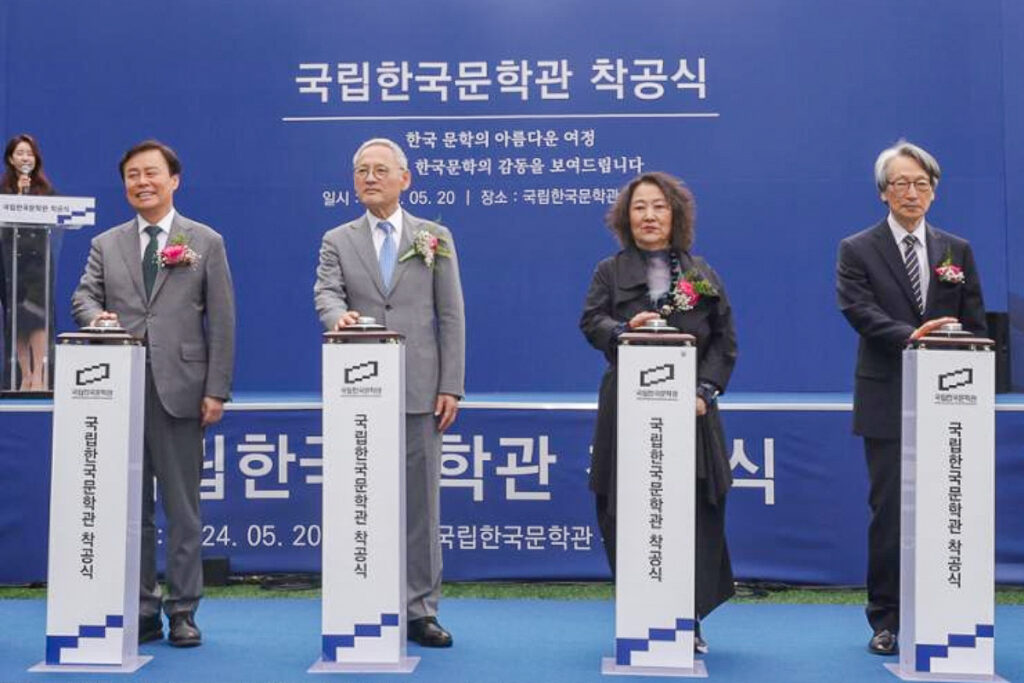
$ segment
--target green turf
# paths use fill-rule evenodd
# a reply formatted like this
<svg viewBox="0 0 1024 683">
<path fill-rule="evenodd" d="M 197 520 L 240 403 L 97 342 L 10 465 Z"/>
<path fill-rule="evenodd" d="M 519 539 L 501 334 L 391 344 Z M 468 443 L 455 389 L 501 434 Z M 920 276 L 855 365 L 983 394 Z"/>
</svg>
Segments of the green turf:
<svg viewBox="0 0 1024 683">
<path fill-rule="evenodd" d="M 595 600 L 608 600 L 613 598 L 613 585 L 607 582 L 558 583 L 528 582 L 465 582 L 467 583 L 445 583 L 443 591 L 445 598 Z M 780 584 L 756 584 L 742 583 L 737 586 L 736 601 L 747 603 L 803 604 L 842 604 L 861 605 L 865 603 L 865 592 L 861 589 L 825 587 L 788 586 Z M 208 598 L 320 598 L 319 587 L 309 587 L 302 580 L 277 577 L 251 577 L 243 579 L 234 579 L 229 586 L 219 587 L 208 586 L 204 592 Z M 0 587 L 0 599 L 45 599 L 45 587 L 10 587 Z M 996 589 L 996 604 L 1024 605 L 1024 586 L 1003 586 Z"/>
</svg>

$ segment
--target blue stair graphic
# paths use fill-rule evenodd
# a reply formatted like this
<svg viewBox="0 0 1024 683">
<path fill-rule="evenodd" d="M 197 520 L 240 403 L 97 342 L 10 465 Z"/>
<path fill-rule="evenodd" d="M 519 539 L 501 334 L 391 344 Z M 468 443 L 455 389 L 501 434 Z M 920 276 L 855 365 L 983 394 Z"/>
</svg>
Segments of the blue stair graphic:
<svg viewBox="0 0 1024 683">
<path fill-rule="evenodd" d="M 322 657 L 324 661 L 336 661 L 336 648 L 348 648 L 355 647 L 356 638 L 380 638 L 384 627 L 397 627 L 399 623 L 399 615 L 394 613 L 382 613 L 380 623 L 364 624 L 356 624 L 352 634 L 323 634 L 322 639 Z"/>
<path fill-rule="evenodd" d="M 62 649 L 74 649 L 78 647 L 80 639 L 87 638 L 105 638 L 108 629 L 123 627 L 123 615 L 107 615 L 103 625 L 80 625 L 78 636 L 46 636 L 46 664 L 51 665 L 61 664 L 60 657 Z"/>
<path fill-rule="evenodd" d="M 915 652 L 916 656 L 915 667 L 917 672 L 931 672 L 931 659 L 936 658 L 947 658 L 951 648 L 975 648 L 978 638 L 994 638 L 994 624 L 977 624 L 974 634 L 950 634 L 947 638 L 947 644 L 943 645 L 925 644 L 918 644 Z"/>
<path fill-rule="evenodd" d="M 680 632 L 694 631 L 696 620 L 676 618 L 674 628 L 649 628 L 648 638 L 624 638 L 616 639 L 616 664 L 622 666 L 630 666 L 633 652 L 649 651 L 650 643 L 654 641 L 666 641 L 671 642 L 676 640 L 676 634 Z"/>
</svg>

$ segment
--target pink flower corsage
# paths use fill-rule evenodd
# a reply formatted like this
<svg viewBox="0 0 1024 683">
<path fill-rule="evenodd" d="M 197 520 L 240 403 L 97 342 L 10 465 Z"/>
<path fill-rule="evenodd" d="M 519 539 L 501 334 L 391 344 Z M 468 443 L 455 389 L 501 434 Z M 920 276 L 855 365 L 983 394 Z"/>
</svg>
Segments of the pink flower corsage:
<svg viewBox="0 0 1024 683">
<path fill-rule="evenodd" d="M 700 296 L 693 284 L 685 279 L 680 278 L 676 284 L 673 294 L 675 308 L 683 311 L 692 310 L 699 301 Z"/>
<path fill-rule="evenodd" d="M 672 298 L 671 303 L 662 306 L 660 312 L 663 317 L 667 317 L 676 311 L 686 311 L 693 310 L 703 296 L 718 296 L 718 290 L 696 269 L 691 269 L 673 283 L 671 291 Z"/>
<path fill-rule="evenodd" d="M 187 244 L 187 239 L 182 235 L 178 235 L 163 249 L 157 255 L 157 261 L 161 268 L 170 268 L 186 266 L 195 268 L 202 257 Z"/>
<path fill-rule="evenodd" d="M 949 247 L 945 258 L 935 270 L 940 282 L 952 284 L 959 284 L 963 283 L 965 279 L 965 275 L 961 267 L 953 263 L 951 249 Z"/>
<path fill-rule="evenodd" d="M 417 255 L 421 256 L 427 268 L 432 269 L 438 256 L 445 257 L 451 257 L 451 251 L 446 240 L 442 237 L 426 229 L 421 229 L 413 236 L 413 246 L 399 258 L 399 262 L 405 261 Z"/>
</svg>

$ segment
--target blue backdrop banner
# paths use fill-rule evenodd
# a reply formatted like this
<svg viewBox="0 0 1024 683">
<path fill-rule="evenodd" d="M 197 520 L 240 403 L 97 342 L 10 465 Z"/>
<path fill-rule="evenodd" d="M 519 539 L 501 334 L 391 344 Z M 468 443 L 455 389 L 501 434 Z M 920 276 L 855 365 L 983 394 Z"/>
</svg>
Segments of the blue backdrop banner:
<svg viewBox="0 0 1024 683">
<path fill-rule="evenodd" d="M 400 0 L 381 5 L 324 0 L 145 3 L 9 0 L 0 5 L 0 130 L 37 134 L 49 171 L 61 193 L 97 197 L 97 228 L 68 236 L 61 261 L 57 296 L 60 331 L 71 329 L 67 300 L 82 271 L 91 235 L 131 217 L 116 169 L 121 152 L 142 138 L 160 137 L 177 149 L 185 165 L 176 208 L 224 233 L 236 285 L 240 333 L 236 387 L 240 391 L 315 392 L 320 367 L 289 359 L 318 357 L 312 288 L 320 238 L 326 230 L 363 213 L 352 190 L 351 155 L 362 140 L 383 135 L 400 142 L 410 154 L 413 182 L 403 202 L 407 211 L 451 226 L 459 250 L 468 316 L 468 391 L 595 391 L 603 360 L 586 346 L 575 325 L 594 264 L 617 248 L 602 221 L 619 188 L 640 171 L 663 169 L 684 178 L 698 198 L 697 249 L 722 274 L 734 308 L 742 356 L 731 387 L 734 391 L 850 391 L 856 337 L 836 310 L 833 280 L 838 240 L 885 217 L 871 175 L 878 151 L 904 135 L 934 152 L 946 171 L 928 219 L 973 241 L 989 310 L 1006 310 L 1012 294 L 1016 330 L 1024 329 L 1021 211 L 1021 52 L 1024 12 L 1012 1 L 789 0 L 785 2 L 648 0 L 641 11 L 629 3 L 583 0 L 480 3 Z M 150 47 L 143 58 L 129 57 L 125 46 L 136 40 Z"/>
</svg>

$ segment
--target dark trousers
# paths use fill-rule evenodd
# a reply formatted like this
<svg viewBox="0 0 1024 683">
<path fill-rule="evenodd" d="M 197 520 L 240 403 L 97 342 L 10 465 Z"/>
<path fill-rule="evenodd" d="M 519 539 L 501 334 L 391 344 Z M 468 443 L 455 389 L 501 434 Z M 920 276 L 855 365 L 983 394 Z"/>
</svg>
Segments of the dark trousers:
<svg viewBox="0 0 1024 683">
<path fill-rule="evenodd" d="M 895 633 L 899 630 L 900 564 L 901 447 L 899 439 L 884 439 L 864 438 L 864 444 L 870 483 L 869 502 L 872 514 L 868 534 L 868 566 L 867 581 L 868 603 L 866 609 L 866 616 L 874 632 L 887 629 Z"/>
</svg>

